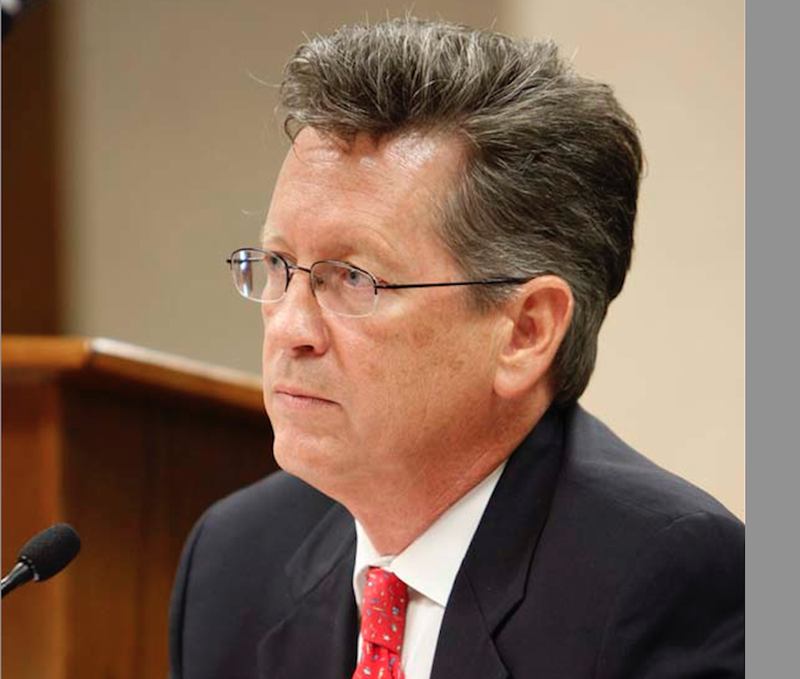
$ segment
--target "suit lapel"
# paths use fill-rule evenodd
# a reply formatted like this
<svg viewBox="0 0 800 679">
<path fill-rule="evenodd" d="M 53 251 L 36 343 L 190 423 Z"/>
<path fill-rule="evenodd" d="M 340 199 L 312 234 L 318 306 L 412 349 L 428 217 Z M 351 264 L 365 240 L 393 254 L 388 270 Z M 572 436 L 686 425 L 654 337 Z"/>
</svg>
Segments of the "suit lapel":
<svg viewBox="0 0 800 679">
<path fill-rule="evenodd" d="M 456 578 L 445 613 L 435 655 L 431 679 L 461 678 L 500 679 L 509 675 L 495 644 L 495 633 L 524 597 L 532 559 L 548 515 L 560 468 L 564 438 L 562 414 L 552 407 L 511 456 L 486 509 Z"/>
<path fill-rule="evenodd" d="M 343 507 L 335 505 L 287 563 L 286 570 L 292 597 L 296 604 L 294 610 L 265 635 L 258 647 L 259 674 L 262 679 L 291 679 L 304 676 L 320 679 L 340 679 L 351 676 L 355 668 L 358 627 L 357 611 L 352 588 L 352 577 L 355 552 L 355 534 L 352 518 Z"/>
</svg>

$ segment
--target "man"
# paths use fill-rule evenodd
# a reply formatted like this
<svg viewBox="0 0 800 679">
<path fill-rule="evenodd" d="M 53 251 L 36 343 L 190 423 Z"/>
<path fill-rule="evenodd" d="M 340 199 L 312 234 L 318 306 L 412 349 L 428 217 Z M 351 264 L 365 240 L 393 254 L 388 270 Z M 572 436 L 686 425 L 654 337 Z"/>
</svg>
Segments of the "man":
<svg viewBox="0 0 800 679">
<path fill-rule="evenodd" d="M 341 30 L 300 47 L 288 66 L 281 96 L 293 142 L 275 188 L 260 247 L 235 251 L 230 261 L 238 291 L 260 303 L 264 322 L 263 367 L 265 405 L 275 432 L 274 455 L 284 471 L 219 502 L 201 518 L 187 544 L 175 586 L 171 624 L 172 668 L 174 678 L 406 677 L 410 679 L 529 677 L 743 677 L 743 525 L 712 498 L 647 461 L 576 405 L 594 367 L 599 327 L 629 268 L 642 155 L 634 125 L 607 87 L 581 78 L 559 59 L 551 43 L 516 42 L 493 33 L 409 19 Z"/>
</svg>

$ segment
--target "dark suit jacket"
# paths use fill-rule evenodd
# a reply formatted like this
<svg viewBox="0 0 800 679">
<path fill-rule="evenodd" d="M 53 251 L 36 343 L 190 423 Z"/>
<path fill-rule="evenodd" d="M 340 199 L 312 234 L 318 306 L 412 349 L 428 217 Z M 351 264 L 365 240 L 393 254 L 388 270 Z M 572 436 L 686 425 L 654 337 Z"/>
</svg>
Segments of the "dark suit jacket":
<svg viewBox="0 0 800 679">
<path fill-rule="evenodd" d="M 550 410 L 510 458 L 458 573 L 444 616 L 431 679 L 574 678 L 654 679 L 744 677 L 744 525 L 707 494 L 661 469 L 628 447 L 597 420 L 577 407 L 564 411 Z M 355 543 L 354 520 L 344 508 L 295 478 L 280 472 L 219 502 L 202 517 L 186 543 L 173 594 L 170 635 L 173 679 L 349 679 L 355 667 L 358 623 L 352 585 Z"/>
</svg>

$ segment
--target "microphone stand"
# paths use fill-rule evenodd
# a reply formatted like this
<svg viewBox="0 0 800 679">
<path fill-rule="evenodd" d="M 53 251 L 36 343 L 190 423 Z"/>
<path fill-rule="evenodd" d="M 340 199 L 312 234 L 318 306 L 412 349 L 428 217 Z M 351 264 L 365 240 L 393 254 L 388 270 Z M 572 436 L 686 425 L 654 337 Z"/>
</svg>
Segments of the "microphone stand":
<svg viewBox="0 0 800 679">
<path fill-rule="evenodd" d="M 4 597 L 9 593 L 18 587 L 30 581 L 35 578 L 35 572 L 28 564 L 23 561 L 18 561 L 9 573 L 0 580 L 0 598 Z"/>
</svg>

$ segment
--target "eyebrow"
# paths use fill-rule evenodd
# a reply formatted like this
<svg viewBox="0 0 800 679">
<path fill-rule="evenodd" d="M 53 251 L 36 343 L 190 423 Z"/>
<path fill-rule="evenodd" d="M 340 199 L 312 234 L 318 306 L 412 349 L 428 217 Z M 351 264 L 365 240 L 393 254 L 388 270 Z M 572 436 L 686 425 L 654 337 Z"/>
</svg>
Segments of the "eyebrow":
<svg viewBox="0 0 800 679">
<path fill-rule="evenodd" d="M 335 255 L 324 259 L 345 259 L 353 255 L 369 257 L 378 264 L 386 265 L 399 270 L 404 268 L 401 262 L 392 249 L 378 238 L 366 236 L 360 245 L 351 240 L 338 240 L 333 243 Z M 260 239 L 261 246 L 265 247 L 268 242 L 273 241 L 275 246 L 291 249 L 285 237 L 279 232 L 263 232 Z"/>
</svg>

